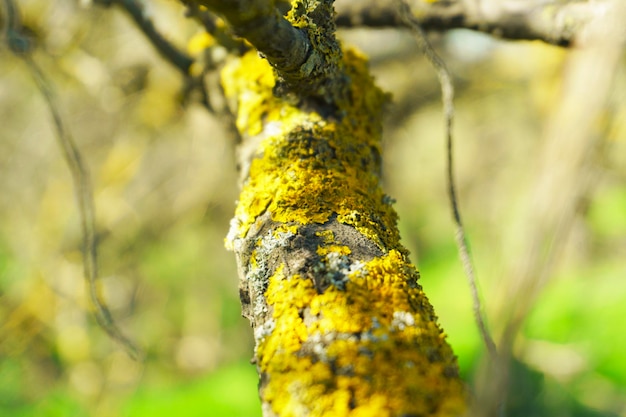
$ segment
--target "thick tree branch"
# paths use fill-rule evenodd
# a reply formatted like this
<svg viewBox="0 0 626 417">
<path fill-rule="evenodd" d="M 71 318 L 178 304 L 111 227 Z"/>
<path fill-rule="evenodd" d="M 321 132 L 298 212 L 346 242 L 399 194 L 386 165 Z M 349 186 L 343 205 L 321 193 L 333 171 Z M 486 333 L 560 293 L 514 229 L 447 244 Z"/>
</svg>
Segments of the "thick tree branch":
<svg viewBox="0 0 626 417">
<path fill-rule="evenodd" d="M 285 3 L 272 0 L 196 0 L 197 4 L 205 6 L 224 17 L 235 33 L 250 42 L 265 57 L 278 73 L 278 82 L 276 91 L 280 94 L 293 94 L 299 99 L 311 97 L 319 99 L 328 104 L 335 103 L 345 98 L 345 80 L 340 77 L 341 69 L 341 50 L 334 36 L 335 30 L 333 0 L 305 1 L 296 1 L 285 18 L 277 7 Z"/>
<path fill-rule="evenodd" d="M 242 138 L 239 156 L 245 179 L 226 245 L 235 252 L 240 276 L 240 294 L 244 314 L 252 324 L 256 343 L 254 359 L 260 375 L 260 394 L 265 417 L 294 416 L 300 417 L 365 415 L 388 416 L 461 416 L 466 406 L 465 392 L 454 355 L 438 324 L 435 313 L 418 282 L 419 275 L 401 244 L 392 199 L 383 193 L 380 182 L 381 161 L 382 107 L 388 98 L 375 85 L 363 57 L 354 51 L 340 50 L 334 35 L 331 1 L 294 1 L 286 19 L 300 33 L 306 34 L 311 49 L 303 64 L 293 72 L 300 75 L 310 67 L 316 85 L 301 84 L 296 77 L 285 80 L 285 71 L 252 51 L 237 60 L 231 60 L 222 72 L 222 85 L 230 103 L 236 103 L 237 126 Z M 221 2 L 204 0 L 214 11 L 221 12 L 239 35 L 238 22 L 245 13 L 231 8 L 243 1 Z M 281 82 L 292 88 L 288 95 L 280 93 Z"/>
<path fill-rule="evenodd" d="M 217 0 L 199 0 L 195 3 L 205 6 L 224 17 L 237 35 L 248 40 L 257 50 L 263 53 L 268 60 L 278 71 L 287 73 L 297 70 L 305 61 L 310 51 L 311 46 L 307 37 L 303 31 L 293 26 L 290 22 L 286 20 L 275 6 L 274 1 L 264 0 L 235 0 L 231 1 Z"/>
<path fill-rule="evenodd" d="M 245 316 L 251 321 L 256 339 L 255 360 L 260 376 L 260 392 L 265 416 L 347 416 L 351 415 L 402 416 L 460 416 L 465 406 L 465 396 L 455 357 L 418 282 L 418 274 L 399 241 L 396 214 L 380 186 L 381 150 L 381 108 L 386 98 L 373 83 L 362 57 L 346 50 L 344 63 L 351 99 L 325 118 L 312 108 L 296 106 L 272 94 L 275 81 L 271 67 L 253 52 L 228 66 L 222 74 L 226 93 L 239 103 L 237 125 L 245 141 L 251 143 L 254 151 L 241 157 L 251 159 L 249 170 L 227 241 L 236 254 L 240 277 L 240 294 Z"/>
<path fill-rule="evenodd" d="M 569 46 L 576 34 L 585 28 L 588 22 L 605 9 L 605 4 L 601 1 L 522 0 L 482 1 L 452 0 L 442 0 L 431 2 L 420 0 L 408 0 L 411 12 L 418 20 L 422 28 L 427 31 L 433 30 L 438 31 L 460 28 L 475 30 L 491 34 L 502 38 L 526 40 L 539 40 L 556 45 Z M 395 10 L 395 0 L 338 0 L 336 4 L 338 26 L 396 27 L 403 25 Z"/>
</svg>

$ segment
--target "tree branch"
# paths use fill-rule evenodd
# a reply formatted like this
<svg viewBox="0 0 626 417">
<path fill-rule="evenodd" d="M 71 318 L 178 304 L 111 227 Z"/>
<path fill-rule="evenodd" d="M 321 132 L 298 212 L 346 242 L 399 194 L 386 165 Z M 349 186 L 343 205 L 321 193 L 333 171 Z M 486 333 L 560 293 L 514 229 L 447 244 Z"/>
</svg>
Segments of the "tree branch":
<svg viewBox="0 0 626 417">
<path fill-rule="evenodd" d="M 278 71 L 288 73 L 298 69 L 305 61 L 310 51 L 311 46 L 305 33 L 286 20 L 275 6 L 274 1 L 256 0 L 236 0 L 232 1 L 214 0 L 198 0 L 197 3 L 205 6 L 224 17 L 237 35 L 248 40 L 258 50 L 263 53 L 268 60 Z"/>
<path fill-rule="evenodd" d="M 461 28 L 481 31 L 501 38 L 523 40 L 541 40 L 548 43 L 563 46 L 569 46 L 577 33 L 584 29 L 591 19 L 606 8 L 604 2 L 581 1 L 577 0 L 564 1 L 554 0 L 505 0 L 497 2 L 472 2 L 464 0 L 442 0 L 431 2 L 420 0 L 407 0 L 413 16 L 417 18 L 421 27 L 427 31 L 442 31 Z M 336 5 L 337 13 L 337 25 L 344 26 L 397 27 L 403 25 L 395 10 L 395 0 L 338 0 Z"/>
<path fill-rule="evenodd" d="M 213 13 L 209 11 L 204 7 L 199 6 L 198 3 L 192 0 L 181 0 L 186 7 L 185 16 L 194 19 L 203 26 L 205 30 L 210 36 L 216 40 L 219 45 L 225 48 L 232 53 L 237 55 L 241 55 L 251 48 L 242 41 L 243 40 L 233 38 L 232 33 L 225 28 L 224 25 L 217 23 L 220 19 Z"/>
<path fill-rule="evenodd" d="M 443 109 L 445 125 L 444 126 L 446 141 L 448 193 L 453 217 L 457 230 L 455 234 L 459 253 L 471 291 L 475 320 L 487 350 L 493 360 L 497 355 L 497 349 L 489 331 L 484 316 L 479 295 L 474 265 L 470 255 L 469 244 L 461 216 L 454 177 L 453 146 L 454 98 L 454 87 L 451 75 L 445 63 L 435 51 L 429 42 L 420 26 L 410 14 L 410 10 L 406 0 L 398 0 L 399 12 L 404 24 L 412 30 L 419 48 L 434 68 L 438 76 L 441 87 Z"/>
<path fill-rule="evenodd" d="M 203 5 L 224 17 L 235 33 L 249 41 L 265 57 L 278 73 L 277 94 L 292 94 L 299 99 L 311 97 L 319 99 L 328 104 L 337 102 L 345 98 L 345 80 L 339 76 L 341 72 L 341 50 L 335 36 L 333 0 L 305 1 L 296 1 L 285 19 L 277 6 L 284 4 L 273 0 L 196 0 L 197 4 Z"/>
<path fill-rule="evenodd" d="M 226 243 L 236 254 L 240 278 L 240 294 L 244 315 L 252 322 L 255 338 L 255 360 L 260 376 L 260 394 L 265 416 L 346 416 L 358 409 L 369 415 L 459 416 L 465 407 L 465 394 L 454 355 L 437 323 L 436 315 L 417 280 L 419 276 L 400 243 L 392 201 L 380 187 L 382 106 L 387 99 L 373 83 L 362 57 L 345 50 L 346 75 L 351 79 L 349 94 L 352 100 L 324 119 L 317 111 L 293 105 L 273 95 L 274 76 L 270 66 L 253 52 L 225 68 L 223 79 L 227 95 L 239 103 L 237 125 L 245 141 L 253 144 L 254 151 L 241 157 L 252 159 Z"/>
<path fill-rule="evenodd" d="M 419 276 L 400 240 L 393 200 L 381 188 L 382 109 L 388 97 L 375 85 L 362 55 L 350 50 L 340 50 L 335 37 L 331 1 L 294 1 L 285 20 L 300 33 L 306 34 L 311 49 L 305 61 L 293 73 L 300 75 L 313 64 L 314 88 L 293 78 L 284 81 L 284 68 L 273 67 L 254 50 L 228 63 L 222 72 L 222 84 L 229 103 L 236 103 L 236 124 L 242 138 L 238 159 L 245 178 L 226 245 L 235 252 L 240 278 L 240 295 L 244 316 L 250 320 L 255 336 L 255 361 L 260 377 L 259 389 L 264 417 L 290 416 L 307 417 L 328 415 L 433 416 L 461 416 L 466 406 L 466 395 L 454 354 L 446 341 L 435 314 L 418 281 Z M 237 24 L 247 12 L 238 13 L 235 4 L 261 8 L 245 1 L 202 1 L 223 15 L 238 34 L 243 33 Z M 290 95 L 276 94 L 281 82 L 289 82 Z"/>
<path fill-rule="evenodd" d="M 23 60 L 45 101 L 52 118 L 56 138 L 63 157 L 72 177 L 77 202 L 82 238 L 82 248 L 83 272 L 93 309 L 93 313 L 99 325 L 112 339 L 120 343 L 130 357 L 136 360 L 143 360 L 143 353 L 119 328 L 112 316 L 99 286 L 98 256 L 98 243 L 96 238 L 95 209 L 93 192 L 89 173 L 80 151 L 61 113 L 53 86 L 39 66 L 32 57 L 33 45 L 23 33 L 19 15 L 19 10 L 12 0 L 3 0 L 6 17 L 5 37 L 10 50 L 18 57 Z"/>
<path fill-rule="evenodd" d="M 133 20 L 163 58 L 172 64 L 186 76 L 188 76 L 190 68 L 193 63 L 193 59 L 180 50 L 166 39 L 163 36 L 155 27 L 153 22 L 146 14 L 142 5 L 137 0 L 99 0 L 95 2 L 107 6 L 115 4 L 121 7 L 124 11 L 128 13 Z"/>
<path fill-rule="evenodd" d="M 554 271 L 568 243 L 568 239 L 576 220 L 598 181 L 600 176 L 594 162 L 609 140 L 604 130 L 607 123 L 597 122 L 608 117 L 607 105 L 614 90 L 616 77 L 623 69 L 622 59 L 626 40 L 626 3 L 622 0 L 610 0 L 605 3 L 605 13 L 591 21 L 583 34 L 578 33 L 574 42 L 580 49 L 569 55 L 562 78 L 564 84 L 559 102 L 554 105 L 543 135 L 535 166 L 529 168 L 535 175 L 534 186 L 522 200 L 524 217 L 513 231 L 516 247 L 515 257 L 509 258 L 501 275 L 508 277 L 508 294 L 501 298 L 499 315 L 504 325 L 499 341 L 500 353 L 498 358 L 484 366 L 487 372 L 478 372 L 485 379 L 479 379 L 476 416 L 498 416 L 498 404 L 504 400 L 511 383 L 510 362 L 514 355 L 514 347 L 523 350 L 516 342 L 526 319 L 534 307 L 543 289 L 553 277 Z"/>
</svg>

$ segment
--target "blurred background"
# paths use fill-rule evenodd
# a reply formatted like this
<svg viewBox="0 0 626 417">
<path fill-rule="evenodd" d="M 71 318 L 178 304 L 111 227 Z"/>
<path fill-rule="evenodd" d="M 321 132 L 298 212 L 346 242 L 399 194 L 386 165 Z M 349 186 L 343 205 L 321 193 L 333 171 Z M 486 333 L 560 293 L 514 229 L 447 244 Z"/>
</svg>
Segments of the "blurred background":
<svg viewBox="0 0 626 417">
<path fill-rule="evenodd" d="M 106 300 L 118 324 L 146 353 L 145 363 L 135 362 L 94 323 L 82 273 L 80 225 L 71 177 L 57 144 L 50 113 L 26 66 L 3 45 L 0 49 L 0 416 L 104 416 L 260 417 L 255 366 L 249 364 L 253 347 L 250 326 L 240 315 L 234 255 L 222 247 L 238 193 L 233 141 L 222 122 L 199 103 L 182 101 L 183 80 L 179 72 L 161 59 L 126 14 L 117 9 L 64 0 L 19 0 L 23 23 L 36 43 L 34 57 L 54 86 L 62 113 L 90 171 L 95 196 L 101 280 Z M 515 345 L 508 416 L 626 416 L 626 87 L 626 71 L 618 73 L 606 109 L 594 124 L 595 134 L 605 137 L 604 148 L 593 161 L 594 181 L 553 270 L 532 307 Z M 534 189 L 535 167 L 546 127 L 562 96 L 563 74 L 573 52 L 535 42 L 505 42 L 466 31 L 453 31 L 432 39 L 453 72 L 457 88 L 455 156 L 461 206 L 471 244 L 489 324 L 496 332 L 504 326 L 501 305 L 524 299 L 525 294 L 511 294 L 510 262 L 520 256 L 515 247 L 525 229 L 523 207 Z M 407 33 L 398 30 L 342 30 L 341 38 L 366 50 L 379 84 L 395 98 L 387 110 L 385 133 L 385 187 L 397 201 L 402 237 L 422 275 L 421 282 L 459 359 L 463 376 L 471 390 L 484 352 L 473 318 L 470 292 L 457 255 L 446 187 L 443 123 L 437 78 Z M 145 5 L 160 31 L 182 49 L 200 29 L 174 0 L 154 0 Z"/>
</svg>

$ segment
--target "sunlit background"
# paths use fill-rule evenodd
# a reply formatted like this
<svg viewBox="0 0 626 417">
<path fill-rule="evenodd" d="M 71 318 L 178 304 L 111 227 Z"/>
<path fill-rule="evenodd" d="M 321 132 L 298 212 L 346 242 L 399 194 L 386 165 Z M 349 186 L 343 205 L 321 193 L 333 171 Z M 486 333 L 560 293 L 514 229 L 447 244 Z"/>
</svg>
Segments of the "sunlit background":
<svg viewBox="0 0 626 417">
<path fill-rule="evenodd" d="M 19 0 L 23 21 L 36 41 L 35 58 L 55 87 L 63 116 L 89 167 L 96 202 L 100 271 L 105 297 L 118 324 L 146 353 L 145 363 L 135 362 L 94 323 L 82 273 L 80 225 L 71 177 L 57 145 L 49 110 L 22 61 L 0 46 L 0 417 L 111 416 L 260 417 L 255 367 L 249 363 L 254 345 L 248 323 L 240 316 L 235 259 L 222 247 L 237 196 L 234 144 L 225 126 L 198 103 L 183 103 L 181 74 L 160 58 L 128 17 L 119 10 L 67 1 Z M 594 162 L 595 179 L 552 275 L 526 321 L 516 346 L 508 416 L 626 416 L 626 73 L 619 73 L 606 110 L 596 124 L 597 134 L 606 137 L 603 150 Z M 532 192 L 535 166 L 546 126 L 561 95 L 562 75 L 571 52 L 536 42 L 503 42 L 469 32 L 457 31 L 433 39 L 455 76 L 457 89 L 456 166 L 462 209 L 475 260 L 489 324 L 497 332 L 503 325 L 499 309 L 508 302 L 509 277 L 502 273 L 516 256 L 517 233 L 524 230 L 520 208 Z M 422 286 L 434 305 L 470 388 L 484 351 L 473 320 L 470 294 L 456 250 L 446 187 L 443 123 L 437 78 L 406 32 L 354 30 L 340 33 L 346 42 L 360 45 L 372 58 L 372 68 L 380 84 L 394 95 L 385 126 L 385 186 L 397 202 L 402 238 L 422 274 Z M 174 0 L 149 1 L 149 12 L 162 32 L 182 49 L 199 28 Z"/>
</svg>

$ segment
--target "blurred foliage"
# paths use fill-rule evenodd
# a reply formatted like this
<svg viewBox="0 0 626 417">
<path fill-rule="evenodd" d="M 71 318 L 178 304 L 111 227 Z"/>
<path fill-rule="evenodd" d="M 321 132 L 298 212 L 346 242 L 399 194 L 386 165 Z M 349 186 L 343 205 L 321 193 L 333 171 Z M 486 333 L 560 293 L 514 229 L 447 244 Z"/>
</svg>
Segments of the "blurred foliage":
<svg viewBox="0 0 626 417">
<path fill-rule="evenodd" d="M 37 45 L 35 57 L 54 83 L 66 119 L 90 169 L 95 192 L 103 289 L 116 320 L 148 353 L 144 364 L 134 363 L 93 322 L 82 276 L 79 227 L 70 177 L 56 146 L 48 110 L 22 63 L 5 48 L 0 48 L 0 332 L 0 416 L 259 416 L 255 368 L 247 363 L 253 347 L 249 326 L 240 316 L 235 260 L 222 246 L 237 195 L 233 143 L 225 127 L 199 104 L 181 102 L 182 81 L 178 72 L 159 58 L 132 22 L 121 11 L 63 1 L 20 0 L 24 21 Z M 515 351 L 514 383 L 509 396 L 508 416 L 626 416 L 626 334 L 623 330 L 626 302 L 626 74 L 621 73 L 598 131 L 609 138 L 602 159 L 597 161 L 599 180 L 578 221 L 556 272 L 527 321 Z M 491 325 L 498 329 L 497 309 L 510 283 L 501 273 L 504 262 L 515 256 L 515 230 L 519 229 L 520 204 L 532 188 L 532 167 L 541 142 L 541 132 L 559 96 L 562 71 L 570 52 L 536 43 L 498 41 L 464 31 L 433 38 L 455 75 L 458 88 L 456 138 L 457 171 L 462 206 Z M 372 69 L 383 87 L 394 94 L 386 128 L 385 182 L 400 214 L 402 235 L 422 273 L 422 284 L 435 306 L 470 386 L 483 352 L 473 320 L 469 292 L 457 257 L 445 186 L 443 128 L 436 77 L 405 32 L 354 30 L 341 33 L 345 41 L 359 45 L 372 56 Z M 182 47 L 200 29 L 184 17 L 177 1 L 149 1 L 149 13 L 169 39 Z"/>
</svg>

